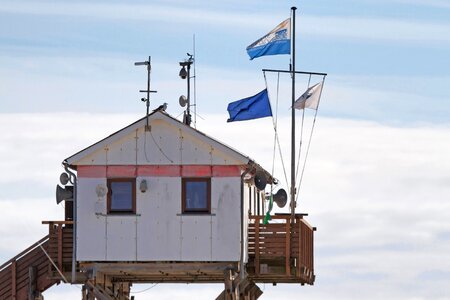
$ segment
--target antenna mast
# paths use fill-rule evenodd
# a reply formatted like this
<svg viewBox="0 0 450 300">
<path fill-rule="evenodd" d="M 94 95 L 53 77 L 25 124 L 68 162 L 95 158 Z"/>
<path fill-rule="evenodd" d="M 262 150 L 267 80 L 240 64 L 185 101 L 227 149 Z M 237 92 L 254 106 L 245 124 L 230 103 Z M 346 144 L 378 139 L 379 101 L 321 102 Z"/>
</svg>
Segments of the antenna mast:
<svg viewBox="0 0 450 300">
<path fill-rule="evenodd" d="M 193 77 L 194 89 L 194 105 L 193 103 L 194 109 L 194 127 L 196 128 L 197 119 L 196 98 L 196 63 L 194 59 L 193 71 L 194 73 Z M 195 34 L 193 34 L 193 57 L 196 58 L 196 51 L 195 38 Z"/>
<path fill-rule="evenodd" d="M 151 64 L 151 56 L 149 56 L 148 61 L 140 62 L 135 62 L 134 65 L 137 66 L 146 65 L 147 67 L 148 74 L 147 83 L 147 89 L 145 90 L 141 90 L 138 92 L 144 92 L 148 95 L 147 96 L 146 98 L 141 98 L 141 101 L 146 102 L 146 124 L 145 129 L 146 131 L 150 131 L 149 123 L 148 119 L 150 102 L 150 93 L 155 93 L 158 91 L 154 90 L 150 90 L 150 84 Z"/>
<path fill-rule="evenodd" d="M 179 76 L 183 79 L 187 79 L 187 98 L 183 96 L 180 97 L 180 104 L 183 108 L 187 103 L 187 107 L 183 117 L 183 123 L 189 126 L 190 126 L 192 119 L 190 111 L 191 102 L 190 95 L 190 81 L 191 77 L 190 73 L 191 65 L 193 64 L 194 60 L 194 55 L 187 53 L 188 57 L 188 59 L 178 64 L 182 67 L 179 73 Z"/>
</svg>

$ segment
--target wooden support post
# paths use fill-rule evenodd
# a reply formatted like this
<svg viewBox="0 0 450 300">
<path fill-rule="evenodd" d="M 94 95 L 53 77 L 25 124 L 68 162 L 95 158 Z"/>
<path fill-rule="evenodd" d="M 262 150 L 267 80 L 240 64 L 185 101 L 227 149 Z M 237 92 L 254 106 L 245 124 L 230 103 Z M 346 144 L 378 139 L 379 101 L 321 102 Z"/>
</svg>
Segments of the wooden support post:
<svg viewBox="0 0 450 300">
<path fill-rule="evenodd" d="M 28 299 L 30 299 L 31 300 L 36 298 L 38 292 L 37 289 L 37 267 L 35 266 L 30 266 L 29 269 L 29 276 L 28 281 L 29 279 L 28 290 Z"/>
<path fill-rule="evenodd" d="M 302 254 L 302 222 L 303 221 L 299 220 L 298 229 L 298 237 L 299 243 L 298 248 L 299 250 L 297 262 L 297 277 L 299 277 L 301 276 L 301 272 Z"/>
<path fill-rule="evenodd" d="M 291 248 L 290 250 L 291 245 L 290 240 L 291 242 L 291 225 L 287 220 L 286 223 L 286 229 L 285 250 L 285 262 L 286 276 L 290 276 L 291 274 L 290 264 Z"/>
<path fill-rule="evenodd" d="M 83 285 L 82 288 L 82 300 L 87 300 L 87 289 L 86 285 Z"/>
<path fill-rule="evenodd" d="M 15 300 L 16 298 L 16 291 L 17 293 L 16 286 L 17 288 L 16 281 L 16 260 L 14 260 L 11 264 L 11 284 L 12 282 L 11 291 L 12 299 Z"/>
<path fill-rule="evenodd" d="M 63 237 L 62 224 L 59 224 L 55 226 L 57 226 L 58 244 L 58 268 L 59 268 L 61 272 L 63 272 L 63 268 L 62 270 L 63 264 Z"/>
<path fill-rule="evenodd" d="M 254 217 L 255 215 L 259 215 L 257 213 L 257 205 L 256 192 L 256 188 L 254 187 L 252 187 L 253 193 L 253 213 Z"/>
<path fill-rule="evenodd" d="M 314 281 L 314 228 L 313 231 L 311 233 L 311 240 L 310 251 L 311 255 L 310 256 L 311 260 L 310 264 L 311 270 L 311 280 Z"/>
<path fill-rule="evenodd" d="M 256 192 L 257 202 L 257 215 L 260 216 L 261 214 L 260 206 L 261 204 L 260 196 L 260 192 L 258 191 Z"/>
<path fill-rule="evenodd" d="M 95 300 L 95 296 L 93 288 L 89 287 L 87 291 L 87 299 L 90 300 Z"/>
<path fill-rule="evenodd" d="M 224 291 L 225 291 L 224 295 L 225 300 L 232 300 L 232 295 L 233 291 L 232 284 L 233 283 L 231 278 L 232 272 L 230 269 L 226 269 L 224 272 Z"/>
<path fill-rule="evenodd" d="M 252 213 L 252 191 L 250 185 L 248 188 L 249 193 L 248 197 L 249 201 L 249 207 L 248 214 L 251 215 Z"/>
<path fill-rule="evenodd" d="M 258 275 L 260 274 L 260 248 L 259 241 L 260 243 L 259 234 L 259 219 L 255 219 L 255 274 Z"/>
</svg>

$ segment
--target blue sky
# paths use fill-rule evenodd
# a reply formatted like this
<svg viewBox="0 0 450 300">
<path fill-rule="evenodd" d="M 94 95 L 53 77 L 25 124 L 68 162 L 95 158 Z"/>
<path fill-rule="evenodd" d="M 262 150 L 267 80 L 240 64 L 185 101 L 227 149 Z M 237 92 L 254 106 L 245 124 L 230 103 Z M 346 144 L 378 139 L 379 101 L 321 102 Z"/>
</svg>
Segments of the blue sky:
<svg viewBox="0 0 450 300">
<path fill-rule="evenodd" d="M 177 62 L 185 58 L 185 52 L 192 52 L 192 34 L 196 35 L 197 66 L 199 110 L 216 113 L 218 108 L 225 109 L 228 102 L 255 91 L 263 85 L 261 68 L 287 68 L 289 57 L 283 56 L 249 61 L 244 50 L 247 45 L 270 30 L 280 21 L 289 16 L 289 6 L 298 5 L 297 65 L 299 69 L 329 72 L 328 84 L 332 87 L 345 89 L 346 93 L 323 107 L 323 115 L 343 115 L 364 119 L 382 119 L 386 121 L 429 121 L 445 122 L 450 107 L 445 102 L 450 65 L 449 7 L 447 1 L 367 1 L 347 1 L 263 2 L 251 1 L 244 3 L 232 0 L 224 4 L 195 1 L 187 5 L 180 1 L 163 1 L 123 3 L 119 2 L 30 2 L 4 1 L 0 10 L 2 25 L 0 29 L 0 56 L 3 77 L 8 77 L 8 84 L 1 89 L 2 104 L 0 112 L 76 111 L 103 112 L 139 112 L 141 108 L 137 91 L 145 82 L 145 71 L 134 67 L 132 63 L 151 55 L 154 63 L 153 86 L 160 91 L 154 98 L 156 102 L 167 102 L 173 107 L 185 84 L 177 78 Z M 368 92 L 378 99 L 365 102 L 366 111 L 355 111 L 350 104 L 362 102 L 358 91 Z M 241 82 L 246 87 L 230 83 L 227 88 L 216 86 L 210 81 L 220 79 Z M 53 89 L 52 95 L 44 94 L 45 89 Z M 165 85 L 178 86 L 169 90 Z"/>
<path fill-rule="evenodd" d="M 289 16 L 291 6 L 297 6 L 297 69 L 328 73 L 301 195 L 302 211 L 309 212 L 311 223 L 319 228 L 316 238 L 316 285 L 312 287 L 266 286 L 263 299 L 282 299 L 298 295 L 318 299 L 449 299 L 450 273 L 450 208 L 448 203 L 450 192 L 450 121 L 450 0 L 271 1 L 104 1 L 0 1 L 0 137 L 3 141 L 0 147 L 0 194 L 1 228 L 9 228 L 16 223 L 17 232 L 0 228 L 0 259 L 4 261 L 46 233 L 40 220 L 62 218 L 62 209 L 54 204 L 53 193 L 63 159 L 133 121 L 146 112 L 138 90 L 146 88 L 146 69 L 132 64 L 152 56 L 152 89 L 159 90 L 152 98 L 152 108 L 167 101 L 169 113 L 177 117 L 182 111 L 177 98 L 185 92 L 185 82 L 178 78 L 178 62 L 186 59 L 186 52 L 192 52 L 192 36 L 196 37 L 197 99 L 200 129 L 251 156 L 267 168 L 271 167 L 272 136 L 269 119 L 226 125 L 226 107 L 229 102 L 252 95 L 265 87 L 261 68 L 288 68 L 289 56 L 264 57 L 250 61 L 244 49 Z M 282 77 L 280 83 L 280 132 L 286 132 L 281 141 L 288 142 L 289 77 Z M 165 294 L 170 298 L 181 296 L 172 287 L 158 286 L 146 293 L 139 294 L 139 300 Z M 218 296 L 221 286 L 189 286 L 180 291 L 196 291 L 206 299 Z M 80 292 L 75 288 L 59 287 L 48 292 L 46 299 L 58 299 L 63 294 L 78 298 Z M 274 105 L 276 82 L 275 75 L 268 75 L 269 92 Z M 301 77 L 298 81 L 297 94 L 304 92 L 307 78 Z M 14 209 L 19 202 L 25 216 L 18 219 Z M 33 193 L 22 186 L 34 185 Z M 277 164 L 278 177 L 282 178 L 281 169 Z"/>
</svg>

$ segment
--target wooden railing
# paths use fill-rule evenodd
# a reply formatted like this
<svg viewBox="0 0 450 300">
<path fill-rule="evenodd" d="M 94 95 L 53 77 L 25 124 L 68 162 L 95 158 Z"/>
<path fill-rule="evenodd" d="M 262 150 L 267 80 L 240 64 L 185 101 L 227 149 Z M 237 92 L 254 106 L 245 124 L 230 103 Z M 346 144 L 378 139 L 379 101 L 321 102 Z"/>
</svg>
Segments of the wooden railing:
<svg viewBox="0 0 450 300">
<path fill-rule="evenodd" d="M 315 229 L 308 224 L 303 218 L 304 214 L 297 214 L 291 223 L 291 215 L 277 215 L 273 216 L 269 224 L 263 225 L 264 216 L 251 216 L 248 235 L 249 241 L 248 251 L 250 260 L 254 266 L 254 276 L 259 277 L 270 276 L 275 275 L 292 279 L 297 277 L 299 282 L 304 283 L 313 284 L 314 280 L 313 247 L 313 233 Z"/>
<path fill-rule="evenodd" d="M 53 262 L 55 263 L 61 273 L 71 272 L 72 266 L 73 240 L 73 221 L 44 221 L 41 223 L 49 225 L 49 238 L 48 253 Z M 56 269 L 52 263 L 52 270 L 55 275 L 58 276 L 57 273 L 59 273 Z"/>
<path fill-rule="evenodd" d="M 48 250 L 49 242 L 49 236 L 46 236 L 2 265 L 0 267 L 0 300 L 15 300 L 30 299 L 59 281 L 58 279 L 50 279 L 48 275 L 49 267 L 49 262 L 45 254 Z"/>
</svg>

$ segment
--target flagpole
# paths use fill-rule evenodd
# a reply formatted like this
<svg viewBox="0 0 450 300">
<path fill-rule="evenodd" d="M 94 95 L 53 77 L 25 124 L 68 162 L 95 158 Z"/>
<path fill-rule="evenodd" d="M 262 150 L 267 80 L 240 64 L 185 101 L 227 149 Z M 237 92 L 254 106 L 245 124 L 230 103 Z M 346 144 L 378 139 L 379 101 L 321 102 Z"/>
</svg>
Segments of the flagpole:
<svg viewBox="0 0 450 300">
<path fill-rule="evenodd" d="M 292 93 L 291 119 L 291 185 L 290 196 L 291 200 L 290 204 L 291 214 L 291 221 L 293 224 L 295 217 L 295 209 L 296 205 L 295 200 L 295 193 L 296 195 L 295 186 L 296 182 L 295 177 L 295 111 L 294 107 L 295 99 L 295 42 L 295 15 L 296 7 L 291 7 L 292 15 L 292 23 L 291 27 L 292 33 L 292 41 L 291 61 Z"/>
</svg>

